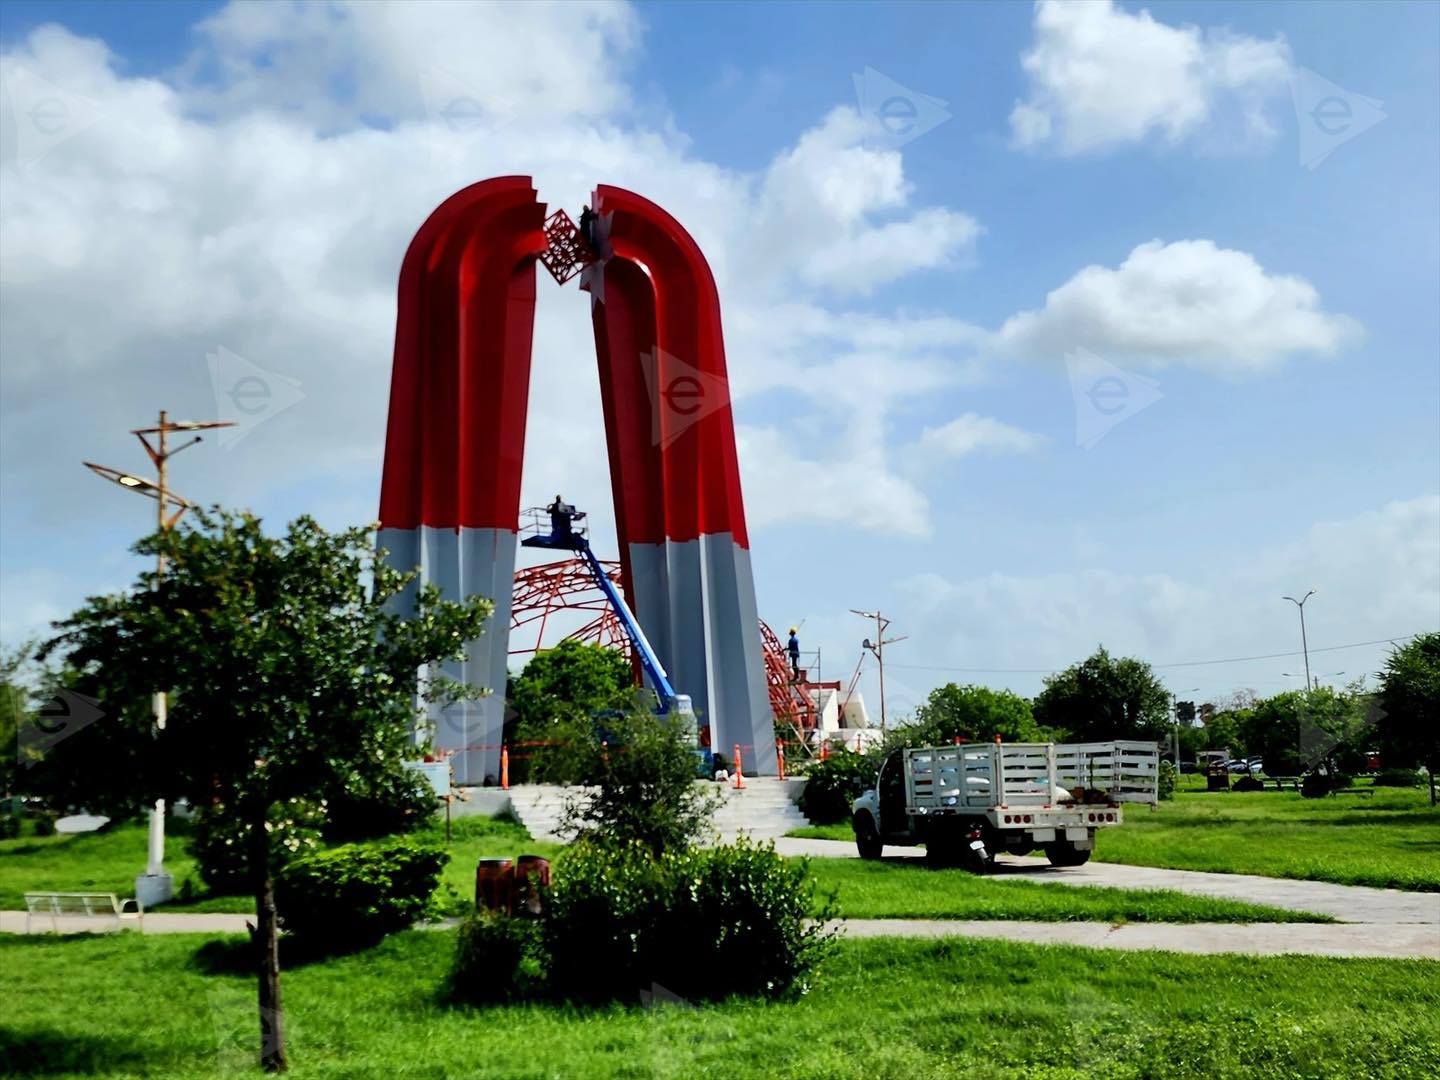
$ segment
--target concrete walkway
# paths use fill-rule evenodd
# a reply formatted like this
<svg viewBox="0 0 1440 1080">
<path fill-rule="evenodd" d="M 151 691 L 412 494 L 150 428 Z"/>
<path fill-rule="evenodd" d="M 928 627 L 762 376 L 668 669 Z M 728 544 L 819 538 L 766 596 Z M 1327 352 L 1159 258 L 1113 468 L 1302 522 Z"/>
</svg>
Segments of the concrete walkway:
<svg viewBox="0 0 1440 1080">
<path fill-rule="evenodd" d="M 1072 886 L 1107 886 L 1131 889 L 1169 889 L 1192 894 L 1226 898 L 1327 915 L 1347 923 L 1398 925 L 1410 924 L 1428 928 L 1433 941 L 1440 942 L 1440 893 L 1423 893 L 1247 875 L 1165 869 L 1095 862 L 1072 868 L 1054 868 L 1043 858 L 1005 856 L 997 859 L 993 877 Z M 825 857 L 858 857 L 854 844 L 842 841 L 783 838 L 774 842 L 780 854 Z M 924 859 L 923 848 L 887 846 L 885 862 Z"/>
</svg>

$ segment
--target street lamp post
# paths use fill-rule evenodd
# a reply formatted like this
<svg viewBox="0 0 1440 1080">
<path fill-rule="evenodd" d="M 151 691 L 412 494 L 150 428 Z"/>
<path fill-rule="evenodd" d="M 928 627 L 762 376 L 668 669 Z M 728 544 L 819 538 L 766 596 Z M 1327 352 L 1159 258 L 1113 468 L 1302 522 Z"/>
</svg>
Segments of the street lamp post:
<svg viewBox="0 0 1440 1080">
<path fill-rule="evenodd" d="M 1304 614 L 1304 603 L 1317 591 L 1312 588 L 1299 601 L 1287 595 L 1281 598 L 1288 600 L 1297 605 L 1299 612 L 1302 635 L 1302 648 L 1304 659 L 1306 686 L 1307 690 L 1311 688 L 1311 681 L 1308 660 L 1308 643 L 1306 637 Z"/>
<path fill-rule="evenodd" d="M 174 447 L 167 446 L 167 436 L 173 432 L 190 432 L 230 426 L 232 421 L 176 421 L 168 419 L 166 411 L 161 409 L 157 426 L 132 430 L 144 447 L 157 471 L 156 480 L 152 481 L 120 470 L 86 461 L 85 465 L 98 475 L 121 486 L 155 499 L 157 531 L 163 531 L 172 527 L 191 504 L 167 488 L 167 463 L 169 458 L 201 441 L 201 435 Z M 173 894 L 173 880 L 163 869 L 165 814 L 165 800 L 157 799 L 151 812 L 149 823 L 147 863 L 145 872 L 135 878 L 136 899 L 146 907 L 169 899 Z M 168 698 L 166 690 L 157 690 L 152 697 L 152 707 L 157 729 L 163 731 L 166 725 L 168 710 Z M 155 584 L 157 589 L 163 579 L 165 564 L 163 551 L 157 551 Z M 148 435 L 156 436 L 156 446 L 147 439 Z"/>
<path fill-rule="evenodd" d="M 879 672 L 879 698 L 881 730 L 887 730 L 886 714 L 884 670 L 884 660 L 883 653 L 885 645 L 906 640 L 906 636 L 887 638 L 883 636 L 891 621 L 883 617 L 879 611 L 872 612 L 850 609 L 852 613 L 867 619 L 873 619 L 876 624 L 876 634 L 873 642 L 867 637 L 861 645 L 876 656 Z"/>
</svg>

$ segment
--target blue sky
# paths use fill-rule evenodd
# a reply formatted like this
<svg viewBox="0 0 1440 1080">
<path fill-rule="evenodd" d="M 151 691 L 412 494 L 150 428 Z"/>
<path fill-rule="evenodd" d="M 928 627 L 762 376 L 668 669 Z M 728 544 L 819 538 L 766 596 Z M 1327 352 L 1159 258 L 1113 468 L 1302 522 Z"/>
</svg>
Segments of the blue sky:
<svg viewBox="0 0 1440 1080">
<path fill-rule="evenodd" d="M 8 643 L 134 573 L 125 549 L 145 514 L 78 468 L 80 456 L 139 467 L 128 430 L 162 405 L 177 413 L 224 413 L 206 356 L 228 356 L 300 385 L 302 397 L 224 447 L 207 444 L 176 460 L 180 490 L 250 506 L 276 521 L 307 511 L 336 526 L 374 516 L 397 268 L 407 238 L 446 193 L 481 176 L 528 171 L 547 200 L 573 209 L 591 184 L 615 182 L 653 196 L 693 229 L 716 268 L 725 314 L 761 613 L 777 628 L 804 619 L 804 644 L 823 647 L 826 677 L 849 676 L 865 629 L 846 609 L 882 607 L 908 639 L 891 653 L 890 699 L 902 711 L 947 677 L 1037 691 L 1042 676 L 1101 644 L 1164 665 L 1291 652 L 1299 646 L 1294 610 L 1280 594 L 1317 588 L 1306 614 L 1313 648 L 1395 638 L 1440 627 L 1440 15 L 1434 5 L 1131 4 L 466 6 L 6 3 L 0 29 L 5 98 L 0 146 L 0 420 L 0 633 Z M 525 489 L 537 502 L 557 489 L 596 508 L 609 502 L 584 296 L 542 287 Z M 878 130 L 851 78 L 868 70 L 945 104 L 939 125 L 902 144 Z M 1299 657 L 1159 669 L 1183 698 L 1294 686 Z M 1084 403 L 1099 363 L 1153 404 L 1103 419 Z M 1385 645 L 1312 654 L 1312 671 L 1338 682 L 1378 669 Z M 56 92 L 72 106 L 73 129 L 47 141 L 26 128 L 27 105 Z M 480 130 L 454 130 L 439 106 L 459 91 L 486 104 Z M 1308 111 L 1337 95 L 1350 119 L 1317 121 Z"/>
</svg>

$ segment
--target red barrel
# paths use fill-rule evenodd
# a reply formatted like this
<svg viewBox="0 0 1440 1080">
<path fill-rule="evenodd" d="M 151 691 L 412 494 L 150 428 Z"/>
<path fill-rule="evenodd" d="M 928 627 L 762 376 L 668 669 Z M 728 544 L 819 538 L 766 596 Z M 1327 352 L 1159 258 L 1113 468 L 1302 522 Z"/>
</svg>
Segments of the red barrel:
<svg viewBox="0 0 1440 1080">
<path fill-rule="evenodd" d="M 515 908 L 533 914 L 539 914 L 542 906 L 542 889 L 550 884 L 550 864 L 547 858 L 536 855 L 520 855 L 515 870 Z"/>
<path fill-rule="evenodd" d="M 507 914 L 512 913 L 515 886 L 514 861 L 508 857 L 487 857 L 478 859 L 476 870 L 475 903 L 477 910 L 482 908 Z"/>
</svg>

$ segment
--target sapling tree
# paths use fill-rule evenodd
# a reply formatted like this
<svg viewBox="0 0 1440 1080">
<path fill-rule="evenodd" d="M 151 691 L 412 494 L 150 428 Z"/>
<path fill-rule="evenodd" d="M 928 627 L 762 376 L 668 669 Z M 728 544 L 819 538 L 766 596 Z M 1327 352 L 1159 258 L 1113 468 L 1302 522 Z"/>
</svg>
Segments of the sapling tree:
<svg viewBox="0 0 1440 1080">
<path fill-rule="evenodd" d="M 262 1067 L 273 1072 L 286 1069 L 274 875 L 284 856 L 265 825 L 278 805 L 333 789 L 382 784 L 414 756 L 418 696 L 451 700 L 479 692 L 423 673 L 439 662 L 461 658 L 463 647 L 479 636 L 493 605 L 481 597 L 455 603 L 383 563 L 367 527 L 328 532 L 308 516 L 295 520 L 280 537 L 267 535 L 254 515 L 216 510 L 197 512 L 188 524 L 143 538 L 133 550 L 166 558 L 163 580 L 148 571 L 126 592 L 94 598 L 61 623 L 44 651 L 62 656 L 78 689 L 97 698 L 106 716 L 51 748 L 36 780 L 82 792 L 90 807 L 124 815 L 154 798 L 185 799 L 198 808 L 221 804 L 240 821 L 249 849 L 248 874 L 255 901 Z M 152 722 L 152 694 L 159 689 L 171 693 L 168 721 L 162 732 Z"/>
</svg>

